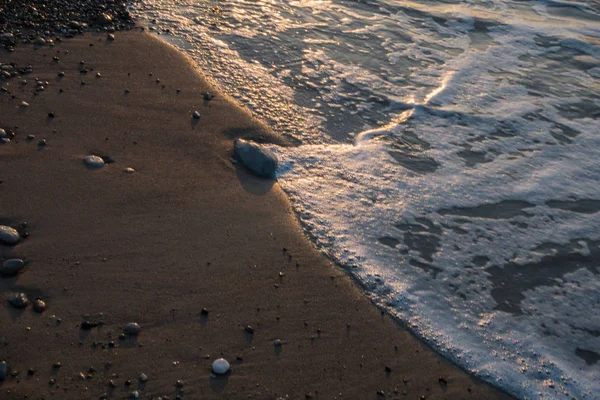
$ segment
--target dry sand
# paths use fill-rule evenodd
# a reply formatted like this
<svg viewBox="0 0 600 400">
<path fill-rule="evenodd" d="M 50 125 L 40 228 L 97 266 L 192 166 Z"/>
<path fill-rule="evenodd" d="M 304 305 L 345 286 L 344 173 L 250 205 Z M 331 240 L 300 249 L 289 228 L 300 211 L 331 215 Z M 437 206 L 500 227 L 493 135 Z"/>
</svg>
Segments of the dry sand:
<svg viewBox="0 0 600 400">
<path fill-rule="evenodd" d="M 0 278 L 0 355 L 18 375 L 0 383 L 0 399 L 96 399 L 105 393 L 116 400 L 139 388 L 141 398 L 182 395 L 183 399 L 236 398 L 275 399 L 288 394 L 290 399 L 367 399 L 371 398 L 484 399 L 509 398 L 450 364 L 377 309 L 344 273 L 336 268 L 305 238 L 281 189 L 273 182 L 255 178 L 230 161 L 234 137 L 243 136 L 279 140 L 249 114 L 219 95 L 207 104 L 201 93 L 213 90 L 180 53 L 143 32 L 117 33 L 115 42 L 107 41 L 105 35 L 84 35 L 50 47 L 18 46 L 13 54 L 0 49 L 0 62 L 34 66 L 24 85 L 14 78 L 3 85 L 9 91 L 0 93 L 0 127 L 16 131 L 12 143 L 0 145 L 0 222 L 15 225 L 26 220 L 30 236 L 13 247 L 0 245 L 1 258 L 22 257 L 28 264 L 16 278 Z M 4 298 L 12 291 L 24 291 L 31 299 L 42 296 L 49 308 L 42 314 L 12 308 Z M 223 355 L 234 368 L 229 376 L 214 379 L 210 375 L 211 362 Z M 95 171 L 85 167 L 81 159 L 89 153 L 109 157 L 115 162 Z M 118 339 L 124 325 L 136 320 L 143 329 L 137 338 Z M 90 331 L 79 329 L 84 320 L 103 323 Z M 35 96 L 35 77 L 50 84 Z M 149 376 L 146 384 L 137 382 L 141 372 Z M 247 323 L 256 329 L 252 335 L 243 330 Z M 202 114 L 198 121 L 190 117 L 196 109 Z M 136 169 L 132 175 L 122 172 L 127 166 Z M 274 346 L 275 338 L 284 342 L 280 349 Z M 183 388 L 176 388 L 177 379 L 185 382 Z M 200 315 L 203 308 L 210 310 L 207 317 Z M 107 383 L 112 379 L 117 385 L 112 390 Z M 31 106 L 19 107 L 21 100 Z M 36 370 L 28 377 L 28 367 Z M 45 138 L 46 146 L 37 146 Z"/>
</svg>

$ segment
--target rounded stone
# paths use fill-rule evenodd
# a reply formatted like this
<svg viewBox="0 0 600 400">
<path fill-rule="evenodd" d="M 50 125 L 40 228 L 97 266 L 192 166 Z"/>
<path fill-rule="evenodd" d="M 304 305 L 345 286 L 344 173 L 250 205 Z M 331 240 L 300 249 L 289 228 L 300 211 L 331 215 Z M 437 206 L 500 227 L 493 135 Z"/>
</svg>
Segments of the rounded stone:
<svg viewBox="0 0 600 400">
<path fill-rule="evenodd" d="M 276 178 L 276 172 L 278 164 L 278 160 L 275 154 L 270 150 L 259 145 L 259 144 L 241 139 L 237 139 L 234 146 L 234 154 L 244 165 L 247 168 L 255 174 L 264 177 L 273 179 Z"/>
<path fill-rule="evenodd" d="M 4 138 L 8 136 L 6 131 L 4 129 L 0 128 L 0 138 Z"/>
<path fill-rule="evenodd" d="M 143 373 L 142 373 L 139 378 L 140 382 L 146 382 L 148 379 L 147 375 Z"/>
<path fill-rule="evenodd" d="M 35 44 L 38 45 L 44 45 L 46 44 L 46 40 L 44 38 L 40 37 L 39 37 L 35 39 Z"/>
<path fill-rule="evenodd" d="M 111 23 L 112 23 L 113 19 L 109 14 L 104 13 L 100 15 L 97 20 L 98 23 L 103 25 L 107 25 Z"/>
<path fill-rule="evenodd" d="M 45 311 L 46 307 L 46 303 L 40 298 L 36 298 L 33 303 L 33 310 L 38 313 L 41 313 Z"/>
<path fill-rule="evenodd" d="M 8 300 L 11 305 L 16 308 L 25 308 L 29 303 L 29 301 L 25 293 L 14 293 L 14 294 L 9 295 Z"/>
<path fill-rule="evenodd" d="M 230 365 L 228 361 L 222 358 L 218 358 L 220 359 L 215 360 L 212 365 L 212 369 L 215 374 L 222 375 L 227 373 L 230 369 Z"/>
<path fill-rule="evenodd" d="M 16 244 L 20 239 L 19 233 L 14 229 L 8 226 L 2 225 L 0 225 L 0 242 L 1 242 L 9 244 Z"/>
<path fill-rule="evenodd" d="M 104 160 L 101 157 L 93 155 L 89 155 L 89 156 L 84 157 L 83 161 L 86 166 L 90 168 L 97 169 L 102 168 L 105 164 Z"/>
<path fill-rule="evenodd" d="M 200 113 L 198 111 L 194 111 L 193 115 L 192 115 L 194 119 L 199 119 L 200 117 Z"/>
<path fill-rule="evenodd" d="M 15 275 L 24 267 L 24 263 L 23 260 L 19 259 L 9 259 L 2 263 L 2 265 L 0 268 L 0 275 L 6 276 L 10 276 Z"/>
<path fill-rule="evenodd" d="M 136 172 L 133 168 L 129 167 L 128 167 L 123 170 L 124 173 L 132 174 Z"/>
<path fill-rule="evenodd" d="M 124 330 L 127 334 L 132 335 L 136 335 L 140 333 L 141 329 L 140 325 L 138 323 L 134 322 L 130 322 L 125 326 Z"/>
</svg>

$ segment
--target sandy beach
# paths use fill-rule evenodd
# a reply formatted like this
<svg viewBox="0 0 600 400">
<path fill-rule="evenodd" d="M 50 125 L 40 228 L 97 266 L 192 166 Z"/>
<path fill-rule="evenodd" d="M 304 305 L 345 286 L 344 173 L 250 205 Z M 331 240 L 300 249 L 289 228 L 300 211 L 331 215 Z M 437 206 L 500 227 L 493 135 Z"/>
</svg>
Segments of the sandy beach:
<svg viewBox="0 0 600 400">
<path fill-rule="evenodd" d="M 0 245 L 1 259 L 22 258 L 26 264 L 16 277 L 0 277 L 0 360 L 7 361 L 8 375 L 0 385 L 0 399 L 81 399 L 141 397 L 155 399 L 276 398 L 351 399 L 399 398 L 421 399 L 497 399 L 509 397 L 452 365 L 371 304 L 361 290 L 307 241 L 284 194 L 274 181 L 258 178 L 231 161 L 234 138 L 243 137 L 286 144 L 261 123 L 210 86 L 183 55 L 138 28 L 118 33 L 109 41 L 106 33 L 86 34 L 52 45 L 18 45 L 13 52 L 0 49 L 0 62 L 20 69 L 31 65 L 31 72 L 1 82 L 0 125 L 13 139 L 0 146 L 0 223 L 20 229 L 22 239 L 15 245 Z M 12 307 L 5 299 L 13 292 L 24 292 L 32 302 L 38 296 L 47 304 L 44 313 Z M 232 370 L 227 376 L 211 377 L 211 363 L 220 356 L 230 361 Z M 107 164 L 97 170 L 85 167 L 83 158 L 89 155 L 101 156 Z M 140 335 L 120 337 L 126 324 L 136 321 L 141 327 Z M 205 91 L 216 95 L 212 100 L 204 100 Z"/>
</svg>

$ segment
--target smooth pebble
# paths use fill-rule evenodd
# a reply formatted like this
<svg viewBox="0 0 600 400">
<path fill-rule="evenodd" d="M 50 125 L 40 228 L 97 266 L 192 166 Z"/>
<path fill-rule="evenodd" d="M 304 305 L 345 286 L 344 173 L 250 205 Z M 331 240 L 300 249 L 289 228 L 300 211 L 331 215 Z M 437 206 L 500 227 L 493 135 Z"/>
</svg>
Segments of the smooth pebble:
<svg viewBox="0 0 600 400">
<path fill-rule="evenodd" d="M 9 259 L 2 263 L 2 265 L 0 268 L 0 275 L 7 276 L 15 275 L 24 267 L 24 263 L 23 260 L 19 259 Z"/>
<path fill-rule="evenodd" d="M 90 168 L 95 168 L 93 169 L 102 168 L 105 164 L 104 160 L 101 157 L 93 155 L 89 155 L 89 156 L 84 157 L 83 162 Z"/>
<path fill-rule="evenodd" d="M 124 330 L 125 330 L 125 332 L 131 335 L 136 335 L 140 333 L 141 329 L 140 325 L 138 323 L 134 322 L 131 322 L 127 324 Z"/>
<path fill-rule="evenodd" d="M 230 365 L 227 360 L 223 359 L 224 358 L 219 358 L 213 362 L 212 367 L 213 372 L 220 375 L 225 374 L 230 370 Z"/>
<path fill-rule="evenodd" d="M 16 244 L 20 239 L 19 233 L 14 229 L 8 226 L 2 225 L 0 225 L 0 242 L 3 242 L 9 244 Z"/>
</svg>

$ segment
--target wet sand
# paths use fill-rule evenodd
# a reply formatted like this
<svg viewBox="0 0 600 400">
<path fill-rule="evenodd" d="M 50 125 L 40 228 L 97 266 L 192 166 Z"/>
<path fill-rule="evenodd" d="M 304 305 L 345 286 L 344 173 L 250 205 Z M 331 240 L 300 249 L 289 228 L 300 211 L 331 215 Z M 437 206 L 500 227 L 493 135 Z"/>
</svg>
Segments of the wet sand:
<svg viewBox="0 0 600 400">
<path fill-rule="evenodd" d="M 17 277 L 0 277 L 0 356 L 17 375 L 0 382 L 0 399 L 65 399 L 124 398 L 137 389 L 141 398 L 255 398 L 373 399 L 377 398 L 478 399 L 510 398 L 444 360 L 386 315 L 381 314 L 355 284 L 313 247 L 303 234 L 281 189 L 272 181 L 255 178 L 231 160 L 233 139 L 241 136 L 286 143 L 211 87 L 181 54 L 147 34 L 135 31 L 115 34 L 116 40 L 108 41 L 105 34 L 79 36 L 51 46 L 20 45 L 11 53 L 0 49 L 0 62 L 34 67 L 31 74 L 2 83 L 8 92 L 0 92 L 0 127 L 16 134 L 10 143 L 0 145 L 0 224 L 16 226 L 25 221 L 29 235 L 14 246 L 0 245 L 1 259 L 20 257 L 28 263 Z M 45 313 L 14 309 L 5 299 L 10 292 L 25 292 L 31 300 L 39 296 L 48 304 Z M 233 365 L 230 375 L 211 378 L 211 361 L 223 356 Z M 109 162 L 101 169 L 88 169 L 81 160 L 92 153 Z M 140 335 L 120 339 L 124 326 L 134 320 L 142 326 Z M 35 91 L 35 77 L 49 83 L 43 91 Z M 83 322 L 100 323 L 96 328 L 80 329 Z M 217 96 L 206 102 L 202 94 L 209 90 Z M 143 373 L 149 377 L 145 385 L 137 379 Z M 243 328 L 249 324 L 255 329 L 252 335 Z M 191 118 L 199 110 L 200 119 Z"/>
</svg>

